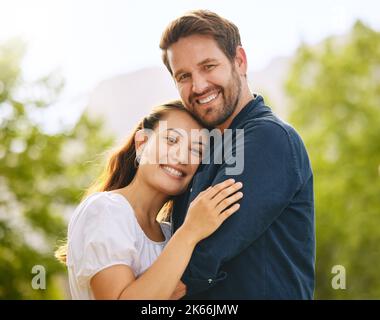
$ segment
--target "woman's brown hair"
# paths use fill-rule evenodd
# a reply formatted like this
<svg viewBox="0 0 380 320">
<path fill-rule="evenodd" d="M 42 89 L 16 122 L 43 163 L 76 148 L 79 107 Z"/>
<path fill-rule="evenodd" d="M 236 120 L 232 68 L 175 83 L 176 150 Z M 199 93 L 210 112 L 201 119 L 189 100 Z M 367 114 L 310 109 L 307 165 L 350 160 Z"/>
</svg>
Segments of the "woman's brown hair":
<svg viewBox="0 0 380 320">
<path fill-rule="evenodd" d="M 138 131 L 142 129 L 149 129 L 154 130 L 158 124 L 159 121 L 169 112 L 173 110 L 179 110 L 187 113 L 195 119 L 190 112 L 186 110 L 183 104 L 180 100 L 175 100 L 170 102 L 154 107 L 149 115 L 148 115 L 141 120 L 122 146 L 111 154 L 106 167 L 101 175 L 89 189 L 85 193 L 84 198 L 95 192 L 111 191 L 122 188 L 130 184 L 135 176 L 138 168 L 138 164 L 136 161 L 136 155 L 135 136 Z M 159 213 L 158 219 L 163 220 L 167 219 L 171 213 L 172 209 L 172 200 L 170 200 L 164 204 Z M 67 251 L 67 243 L 63 243 L 55 252 L 55 257 L 61 262 L 66 263 Z"/>
</svg>

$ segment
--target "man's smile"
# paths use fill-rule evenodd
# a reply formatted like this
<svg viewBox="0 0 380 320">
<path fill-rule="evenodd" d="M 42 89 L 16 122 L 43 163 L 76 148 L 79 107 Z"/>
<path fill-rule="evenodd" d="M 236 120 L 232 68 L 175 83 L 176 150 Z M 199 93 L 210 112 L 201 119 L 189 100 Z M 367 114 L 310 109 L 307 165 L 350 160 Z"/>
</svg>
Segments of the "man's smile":
<svg viewBox="0 0 380 320">
<path fill-rule="evenodd" d="M 194 99 L 193 101 L 194 101 L 196 105 L 205 106 L 207 106 L 217 99 L 220 95 L 221 91 L 220 89 L 215 89 L 211 91 L 210 91 L 203 95 Z"/>
</svg>

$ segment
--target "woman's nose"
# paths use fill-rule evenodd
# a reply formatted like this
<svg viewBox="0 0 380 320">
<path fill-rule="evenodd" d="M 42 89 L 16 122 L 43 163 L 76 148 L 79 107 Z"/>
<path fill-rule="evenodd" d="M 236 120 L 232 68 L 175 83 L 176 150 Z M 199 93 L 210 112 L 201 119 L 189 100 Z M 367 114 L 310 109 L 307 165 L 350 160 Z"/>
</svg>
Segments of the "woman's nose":
<svg viewBox="0 0 380 320">
<path fill-rule="evenodd" d="M 178 145 L 171 153 L 171 160 L 175 163 L 182 164 L 186 164 L 188 163 L 188 159 L 189 153 L 188 148 L 182 145 Z"/>
</svg>

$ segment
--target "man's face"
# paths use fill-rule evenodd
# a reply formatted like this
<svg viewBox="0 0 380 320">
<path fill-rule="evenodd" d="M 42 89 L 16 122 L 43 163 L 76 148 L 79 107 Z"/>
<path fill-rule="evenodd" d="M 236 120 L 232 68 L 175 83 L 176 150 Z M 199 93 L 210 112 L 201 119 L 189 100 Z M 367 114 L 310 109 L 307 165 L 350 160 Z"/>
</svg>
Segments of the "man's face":
<svg viewBox="0 0 380 320">
<path fill-rule="evenodd" d="M 186 107 L 206 126 L 215 127 L 224 123 L 233 113 L 239 101 L 241 93 L 241 80 L 234 63 L 230 61 L 217 44 L 211 37 L 200 35 L 194 35 L 183 38 L 181 38 L 168 49 L 168 58 L 179 93 Z"/>
</svg>

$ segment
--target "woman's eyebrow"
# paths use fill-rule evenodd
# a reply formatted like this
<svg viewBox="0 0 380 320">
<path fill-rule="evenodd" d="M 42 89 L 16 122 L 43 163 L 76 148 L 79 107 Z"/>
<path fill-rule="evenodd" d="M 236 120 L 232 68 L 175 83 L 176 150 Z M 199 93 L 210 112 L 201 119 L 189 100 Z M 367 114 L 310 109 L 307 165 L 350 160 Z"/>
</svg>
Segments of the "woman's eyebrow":
<svg viewBox="0 0 380 320">
<path fill-rule="evenodd" d="M 174 128 L 168 128 L 167 131 L 174 131 L 178 134 L 183 137 L 183 134 L 181 132 Z"/>
<path fill-rule="evenodd" d="M 202 145 L 200 146 L 206 145 L 201 141 L 192 141 L 192 144 Z"/>
</svg>

